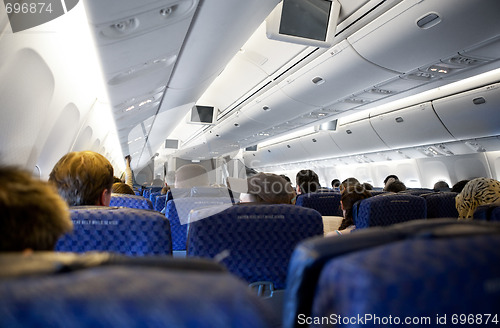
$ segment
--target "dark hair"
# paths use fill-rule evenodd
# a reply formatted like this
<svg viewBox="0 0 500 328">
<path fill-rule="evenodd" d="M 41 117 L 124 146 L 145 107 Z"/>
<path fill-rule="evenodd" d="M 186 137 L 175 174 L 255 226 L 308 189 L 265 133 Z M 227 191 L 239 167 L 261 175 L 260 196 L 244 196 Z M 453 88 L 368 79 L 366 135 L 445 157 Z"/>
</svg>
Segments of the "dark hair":
<svg viewBox="0 0 500 328">
<path fill-rule="evenodd" d="M 333 188 L 338 188 L 340 185 L 340 180 L 338 179 L 333 179 L 331 182 L 332 189 Z"/>
<path fill-rule="evenodd" d="M 112 192 L 115 193 L 122 194 L 126 194 L 135 195 L 135 193 L 133 189 L 127 184 L 122 182 L 115 182 L 112 186 Z"/>
<path fill-rule="evenodd" d="M 435 191 L 449 191 L 450 189 L 448 183 L 444 181 L 440 180 L 434 184 L 433 189 Z"/>
<path fill-rule="evenodd" d="M 60 194 L 70 206 L 89 205 L 96 205 L 103 191 L 106 189 L 111 192 L 112 185 L 114 180 L 113 172 L 113 168 L 109 161 L 102 155 L 92 151 L 83 151 L 81 152 L 72 152 L 65 155 L 57 162 L 49 176 L 49 180 L 56 186 Z"/>
<path fill-rule="evenodd" d="M 296 178 L 296 185 L 299 186 L 301 193 L 303 193 L 316 192 L 319 188 L 320 187 L 318 175 L 313 171 L 311 170 L 302 170 L 297 173 Z"/>
<path fill-rule="evenodd" d="M 385 190 L 388 192 L 395 192 L 395 193 L 406 190 L 406 187 L 404 183 L 398 180 L 396 180 L 389 184 Z"/>
<path fill-rule="evenodd" d="M 346 188 L 350 186 L 352 186 L 360 184 L 360 183 L 357 178 L 351 177 L 342 181 L 341 185 L 339 187 L 341 192 Z"/>
<path fill-rule="evenodd" d="M 344 212 L 345 210 L 344 218 L 338 230 L 342 230 L 354 224 L 353 217 L 353 207 L 355 203 L 361 200 L 368 198 L 372 196 L 370 192 L 365 189 L 364 185 L 358 184 L 351 184 L 342 190 L 341 195 L 341 201 Z"/>
<path fill-rule="evenodd" d="M 451 190 L 451 192 L 455 192 L 460 193 L 463 189 L 465 186 L 470 180 L 466 179 L 464 180 L 458 181 L 458 182 L 454 184 Z"/>
<path fill-rule="evenodd" d="M 388 180 L 392 178 L 397 181 L 399 181 L 399 178 L 395 175 L 389 175 L 384 179 L 383 183 L 384 181 L 384 185 L 386 184 Z"/>
</svg>

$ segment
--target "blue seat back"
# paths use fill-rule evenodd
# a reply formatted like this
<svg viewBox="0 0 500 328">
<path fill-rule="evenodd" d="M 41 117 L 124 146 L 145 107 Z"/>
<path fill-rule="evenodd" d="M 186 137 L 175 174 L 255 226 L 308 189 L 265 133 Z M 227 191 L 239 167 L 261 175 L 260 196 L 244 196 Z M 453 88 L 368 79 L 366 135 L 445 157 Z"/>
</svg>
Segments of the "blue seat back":
<svg viewBox="0 0 500 328">
<path fill-rule="evenodd" d="M 396 242 L 336 258 L 327 263 L 322 271 L 317 285 L 312 314 L 313 318 L 333 314 L 348 318 L 368 314 L 373 318 L 399 317 L 402 325 L 413 326 L 429 326 L 449 325 L 454 316 L 457 321 L 462 313 L 472 314 L 497 312 L 500 307 L 500 290 L 492 285 L 500 276 L 500 230 L 498 224 L 493 232 L 488 229 L 457 229 L 455 235 L 450 228 L 430 237 L 424 235 L 411 239 Z M 379 322 L 367 319 L 362 326 L 379 327 L 385 325 Z M 404 322 L 405 318 L 427 318 L 425 322 Z"/>
<path fill-rule="evenodd" d="M 168 220 L 161 214 L 157 212 L 137 209 L 96 206 L 82 206 L 80 207 L 72 207 L 70 211 L 74 227 L 73 231 L 62 236 L 56 244 L 56 251 L 71 252 L 104 251 L 113 252 L 130 255 L 172 254 L 170 227 Z"/>
<path fill-rule="evenodd" d="M 165 208 L 166 204 L 167 195 L 165 193 L 164 195 L 160 195 L 156 196 L 154 206 L 154 210 L 159 212 L 163 210 Z"/>
<path fill-rule="evenodd" d="M 477 207 L 473 215 L 473 219 L 475 220 L 490 221 L 500 221 L 500 204 L 488 204 L 486 205 L 481 205 Z"/>
<path fill-rule="evenodd" d="M 340 199 L 341 195 L 337 192 L 323 192 L 319 193 L 312 193 L 302 194 L 297 197 L 296 204 L 297 205 L 314 209 L 318 211 L 321 215 L 326 216 L 342 216 L 342 211 L 340 207 Z"/>
<path fill-rule="evenodd" d="M 162 194 L 160 193 L 162 192 L 151 192 L 149 195 L 149 200 L 153 203 L 151 204 L 155 204 L 156 197 Z"/>
<path fill-rule="evenodd" d="M 125 194 L 121 194 L 113 193 L 111 196 L 110 206 L 117 207 L 126 207 L 131 208 L 151 210 L 153 209 L 153 205 L 151 201 L 141 196 Z"/>
<path fill-rule="evenodd" d="M 387 226 L 395 223 L 399 223 L 413 220 L 426 218 L 427 212 L 426 202 L 423 197 L 406 194 L 398 194 L 388 193 L 361 200 L 359 203 L 356 211 L 353 211 L 353 218 L 357 229 L 359 229 L 376 226 Z"/>
<path fill-rule="evenodd" d="M 232 203 L 229 197 L 189 197 L 187 198 L 179 198 L 174 200 L 170 200 L 167 202 L 165 214 L 170 223 L 172 239 L 172 246 L 174 251 L 179 251 L 186 250 L 187 233 L 188 225 L 188 217 L 191 210 L 199 209 L 204 207 L 213 206 Z"/>
<path fill-rule="evenodd" d="M 323 235 L 323 226 L 321 214 L 313 209 L 292 205 L 283 205 L 234 205 L 222 211 L 195 222 L 190 223 L 187 252 L 188 256 L 196 256 L 210 258 L 217 258 L 234 274 L 250 283 L 260 281 L 271 281 L 277 289 L 284 289 L 288 263 L 294 248 L 300 241 L 313 236 Z"/>
<path fill-rule="evenodd" d="M 458 221 L 454 219 L 436 219 L 434 220 L 417 220 L 393 225 L 389 227 L 376 227 L 365 229 L 339 237 L 313 238 L 300 243 L 295 249 L 289 264 L 284 309 L 283 328 L 302 327 L 296 318 L 301 314 L 307 317 L 311 316 L 314 297 L 319 277 L 326 263 L 333 259 L 348 256 L 349 254 L 407 239 L 413 239 L 417 236 L 423 236 L 430 237 L 453 233 L 459 234 L 470 229 L 477 230 L 479 234 L 492 230 L 492 223 L 469 221 Z M 407 260 L 403 260 L 399 265 L 406 265 Z M 495 228 L 500 230 L 500 224 Z"/>
<path fill-rule="evenodd" d="M 156 259 L 115 265 L 106 265 L 83 267 L 62 261 L 38 261 L 40 269 L 78 267 L 74 270 L 62 270 L 56 274 L 49 272 L 35 274 L 33 270 L 24 276 L 18 277 L 0 278 L 0 327 L 76 327 L 83 328 L 106 327 L 134 328 L 139 327 L 204 327 L 223 328 L 242 327 L 247 328 L 260 327 L 267 328 L 271 326 L 271 321 L 257 296 L 253 295 L 246 285 L 235 277 L 224 271 L 197 269 L 185 269 L 192 266 L 190 261 L 162 257 Z M 173 260 L 174 264 L 165 266 L 157 262 Z"/>
<path fill-rule="evenodd" d="M 427 209 L 427 218 L 443 218 L 447 217 L 452 218 L 458 218 L 458 212 L 455 205 L 455 198 L 458 193 L 454 192 L 436 192 L 422 195 L 426 201 Z"/>
</svg>

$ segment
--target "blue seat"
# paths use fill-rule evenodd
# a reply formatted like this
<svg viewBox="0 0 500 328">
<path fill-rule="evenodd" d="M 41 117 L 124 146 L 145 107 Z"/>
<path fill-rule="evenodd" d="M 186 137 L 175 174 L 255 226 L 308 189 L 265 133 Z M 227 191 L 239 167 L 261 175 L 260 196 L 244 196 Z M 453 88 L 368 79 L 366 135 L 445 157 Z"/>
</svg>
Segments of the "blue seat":
<svg viewBox="0 0 500 328">
<path fill-rule="evenodd" d="M 154 210 L 160 212 L 165 208 L 166 204 L 167 195 L 165 193 L 164 195 L 160 195 L 156 196 L 154 206 Z"/>
<path fill-rule="evenodd" d="M 299 314 L 309 318 L 312 314 L 312 306 L 319 277 L 325 265 L 333 259 L 342 258 L 350 254 L 408 239 L 413 239 L 419 236 L 426 238 L 455 234 L 459 234 L 464 231 L 473 230 L 479 233 L 492 233 L 492 223 L 486 222 L 462 221 L 446 218 L 448 219 L 416 220 L 384 227 L 375 227 L 339 237 L 335 236 L 323 238 L 313 238 L 300 243 L 295 249 L 292 255 L 288 269 L 284 309 L 283 328 L 302 327 L 297 320 Z M 408 260 L 407 259 L 395 264 L 406 265 Z M 351 278 L 356 282 L 358 275 L 354 274 Z M 499 231 L 500 225 L 497 225 L 495 229 Z"/>
<path fill-rule="evenodd" d="M 296 205 L 311 208 L 317 210 L 323 216 L 342 216 L 342 211 L 340 207 L 340 200 L 341 196 L 340 193 L 334 192 L 322 192 L 320 193 L 310 193 L 298 195 L 296 201 Z"/>
<path fill-rule="evenodd" d="M 221 211 L 211 209 L 211 215 L 202 210 L 191 214 L 196 220 L 199 215 L 206 218 L 190 223 L 187 247 L 187 255 L 209 258 L 216 258 L 227 267 L 230 272 L 250 283 L 262 281 L 271 282 L 276 289 L 284 289 L 288 263 L 294 248 L 300 241 L 313 236 L 323 235 L 323 226 L 321 214 L 313 209 L 292 205 L 246 205 L 241 204 L 232 206 Z"/>
<path fill-rule="evenodd" d="M 153 209 L 153 205 L 151 201 L 141 196 L 125 194 L 119 194 L 113 193 L 111 196 L 110 206 L 123 207 L 142 209 L 151 210 Z"/>
<path fill-rule="evenodd" d="M 209 206 L 213 206 L 232 203 L 230 197 L 188 197 L 186 198 L 179 198 L 174 200 L 170 200 L 167 202 L 165 214 L 170 223 L 172 239 L 172 246 L 174 251 L 182 251 L 186 250 L 187 233 L 188 225 L 188 217 L 191 210 L 198 209 Z"/>
<path fill-rule="evenodd" d="M 157 191 L 159 192 L 151 192 L 149 195 L 149 199 L 152 203 L 154 207 L 156 197 L 161 195 L 161 192 Z"/>
<path fill-rule="evenodd" d="M 123 254 L 134 255 L 172 254 L 172 246 L 169 222 L 163 215 L 157 212 L 137 209 L 96 206 L 82 206 L 69 208 L 74 226 L 73 231 L 62 236 L 56 244 L 56 250 L 66 252 L 109 251 Z"/>
<path fill-rule="evenodd" d="M 384 226 L 413 220 L 426 218 L 427 212 L 426 202 L 424 198 L 417 196 L 407 194 L 393 193 L 388 193 L 361 200 L 358 202 L 353 210 L 353 218 L 357 229 L 359 229 L 376 226 Z"/>
<path fill-rule="evenodd" d="M 171 327 L 190 328 L 201 327 L 222 328 L 243 327 L 247 328 L 260 327 L 266 328 L 271 326 L 270 319 L 258 298 L 249 291 L 246 285 L 230 274 L 212 265 L 199 265 L 192 260 L 185 259 L 181 261 L 170 257 L 148 258 L 138 258 L 134 261 L 123 259 L 115 263 L 102 260 L 102 256 L 95 257 L 81 255 L 72 262 L 66 253 L 44 261 L 35 254 L 21 259 L 20 263 L 16 263 L 11 256 L 4 261 L 4 255 L 0 255 L 0 263 L 9 263 L 9 267 L 16 266 L 17 275 L 8 277 L 0 273 L 0 327 L 78 327 L 82 328 L 109 327 L 131 328 L 140 327 Z"/>
<path fill-rule="evenodd" d="M 427 208 L 427 218 L 443 218 L 447 217 L 452 218 L 458 218 L 458 212 L 455 205 L 455 198 L 458 193 L 454 192 L 437 192 L 433 193 L 421 195 L 426 200 Z"/>
<path fill-rule="evenodd" d="M 345 318 L 357 317 L 371 318 L 358 325 L 365 327 L 380 327 L 386 325 L 380 320 L 387 320 L 392 315 L 393 326 L 452 326 L 464 318 L 459 315 L 465 313 L 465 323 L 475 326 L 496 326 L 491 320 L 486 324 L 486 317 L 482 314 L 497 313 L 500 308 L 500 291 L 497 284 L 500 273 L 500 226 L 478 227 L 470 226 L 449 226 L 431 235 L 427 234 L 339 257 L 333 259 L 326 264 L 321 272 L 317 285 L 312 314 L 313 318 L 333 314 Z M 482 325 L 476 319 L 476 314 L 481 314 Z M 473 323 L 466 321 L 473 316 Z M 408 317 L 411 322 L 404 322 Z"/>
<path fill-rule="evenodd" d="M 477 207 L 473 215 L 473 219 L 475 220 L 490 221 L 500 221 L 500 204 L 496 203 L 497 204 L 493 204 L 481 205 Z"/>
</svg>

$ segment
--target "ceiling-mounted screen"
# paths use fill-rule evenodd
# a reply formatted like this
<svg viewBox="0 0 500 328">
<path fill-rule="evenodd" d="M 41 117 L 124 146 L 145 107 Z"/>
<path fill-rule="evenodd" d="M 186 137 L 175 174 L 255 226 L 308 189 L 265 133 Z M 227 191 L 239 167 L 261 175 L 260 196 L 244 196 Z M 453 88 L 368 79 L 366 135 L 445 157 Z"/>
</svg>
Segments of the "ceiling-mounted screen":
<svg viewBox="0 0 500 328">
<path fill-rule="evenodd" d="M 217 109 L 211 106 L 204 106 L 194 105 L 191 111 L 190 119 L 188 123 L 201 124 L 215 124 L 217 112 Z"/>
<path fill-rule="evenodd" d="M 266 20 L 266 34 L 269 39 L 320 47 L 332 47 L 337 23 L 340 11 L 340 3 L 336 0 L 283 0 L 276 7 Z"/>
</svg>

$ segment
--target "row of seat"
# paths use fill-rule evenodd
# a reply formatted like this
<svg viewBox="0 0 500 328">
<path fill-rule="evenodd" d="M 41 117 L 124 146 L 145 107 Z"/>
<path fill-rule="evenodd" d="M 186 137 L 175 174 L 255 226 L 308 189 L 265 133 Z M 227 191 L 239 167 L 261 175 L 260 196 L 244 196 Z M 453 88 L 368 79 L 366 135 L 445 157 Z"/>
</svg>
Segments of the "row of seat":
<svg viewBox="0 0 500 328">
<path fill-rule="evenodd" d="M 32 327 L 44 325 L 55 327 L 131 327 L 145 326 L 186 327 L 291 327 L 364 326 L 373 327 L 390 326 L 446 326 L 450 325 L 497 326 L 500 297 L 498 282 L 500 275 L 500 222 L 460 221 L 449 219 L 431 220 L 417 220 L 385 227 L 376 227 L 340 237 L 310 238 L 296 245 L 288 263 L 283 315 L 276 324 L 275 317 L 264 306 L 263 300 L 256 298 L 241 281 L 226 273 L 224 267 L 213 262 L 200 259 L 178 259 L 162 256 L 133 258 L 104 253 L 84 254 L 44 253 L 25 256 L 14 254 L 0 254 L 0 327 Z M 245 222 L 264 218 L 250 217 L 252 212 L 240 212 L 240 206 L 233 206 Z M 242 229 L 233 234 L 246 234 Z"/>
<path fill-rule="evenodd" d="M 433 218 L 458 217 L 458 213 L 455 206 L 455 198 L 458 193 L 450 192 L 434 192 L 427 190 L 416 190 L 405 193 L 398 193 L 399 198 L 402 206 L 406 202 L 402 199 L 408 199 L 408 204 L 412 203 L 419 204 L 419 218 Z M 324 192 L 322 193 L 310 193 L 297 196 L 296 205 L 317 209 L 323 216 L 342 216 L 342 212 L 340 208 L 340 193 L 336 192 Z M 389 200 L 379 198 L 383 196 L 386 197 L 395 194 L 380 191 L 371 192 L 375 198 L 369 201 L 375 203 L 379 202 L 382 209 L 385 205 L 382 203 Z M 412 196 L 418 196 L 424 200 L 424 202 L 418 199 L 412 198 Z"/>
<path fill-rule="evenodd" d="M 210 212 L 198 211 L 189 226 L 189 232 L 186 237 L 188 223 L 183 225 L 178 216 L 176 227 L 162 213 L 137 209 L 114 207 L 74 207 L 70 209 L 74 226 L 74 230 L 60 238 L 56 246 L 57 251 L 70 252 L 109 251 L 133 256 L 154 255 L 170 255 L 174 249 L 172 245 L 181 240 L 185 241 L 182 249 L 187 249 L 187 256 L 216 258 L 232 272 L 249 283 L 264 280 L 273 283 L 276 288 L 283 288 L 285 284 L 287 263 L 291 253 L 298 242 L 310 237 L 323 235 L 323 226 L 321 214 L 312 209 L 290 205 L 234 205 L 229 203 L 220 207 L 210 207 Z M 205 206 L 214 199 L 200 197 L 195 199 L 199 204 L 193 202 L 189 199 L 172 200 L 168 203 L 177 206 L 181 216 L 192 206 Z M 181 238 L 176 238 L 174 232 L 182 234 Z"/>
</svg>

